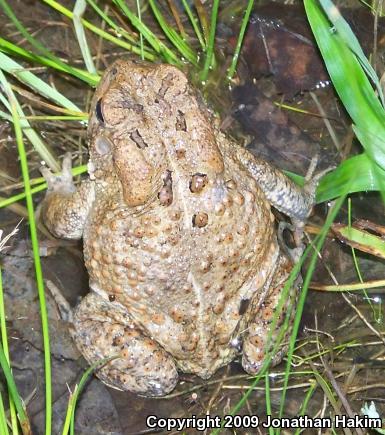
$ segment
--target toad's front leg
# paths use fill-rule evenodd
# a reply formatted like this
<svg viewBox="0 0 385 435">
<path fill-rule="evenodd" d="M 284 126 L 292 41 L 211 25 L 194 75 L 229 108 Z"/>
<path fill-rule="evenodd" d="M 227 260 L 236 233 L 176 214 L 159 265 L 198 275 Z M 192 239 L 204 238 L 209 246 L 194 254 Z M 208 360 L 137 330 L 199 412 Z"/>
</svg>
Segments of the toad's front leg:
<svg viewBox="0 0 385 435">
<path fill-rule="evenodd" d="M 89 180 L 85 180 L 76 188 L 72 180 L 71 167 L 71 154 L 67 152 L 63 161 L 62 174 L 57 176 L 51 173 L 48 168 L 42 167 L 41 171 L 48 184 L 47 192 L 41 206 L 41 210 L 43 221 L 51 233 L 57 237 L 71 239 L 81 239 L 85 223 L 88 214 L 94 200 L 94 183 Z"/>
</svg>

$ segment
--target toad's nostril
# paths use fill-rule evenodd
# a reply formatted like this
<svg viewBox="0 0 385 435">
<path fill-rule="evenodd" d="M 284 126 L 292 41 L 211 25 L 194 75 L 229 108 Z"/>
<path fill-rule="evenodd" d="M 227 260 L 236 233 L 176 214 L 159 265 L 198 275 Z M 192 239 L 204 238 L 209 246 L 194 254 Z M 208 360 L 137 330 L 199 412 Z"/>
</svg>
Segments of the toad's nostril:
<svg viewBox="0 0 385 435">
<path fill-rule="evenodd" d="M 102 101 L 103 100 L 99 99 L 96 104 L 95 110 L 97 119 L 102 123 L 104 123 L 104 118 L 102 108 Z"/>
</svg>

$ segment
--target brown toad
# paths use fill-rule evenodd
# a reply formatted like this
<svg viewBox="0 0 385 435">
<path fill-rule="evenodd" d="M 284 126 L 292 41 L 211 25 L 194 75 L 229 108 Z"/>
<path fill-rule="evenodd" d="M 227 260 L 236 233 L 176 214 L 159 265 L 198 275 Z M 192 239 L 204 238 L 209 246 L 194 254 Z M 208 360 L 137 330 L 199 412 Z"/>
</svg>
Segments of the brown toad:
<svg viewBox="0 0 385 435">
<path fill-rule="evenodd" d="M 306 220 L 313 203 L 314 183 L 307 193 L 293 184 L 280 172 L 263 161 L 258 160 L 219 131 L 207 109 L 203 106 L 183 73 L 173 66 L 118 61 L 107 70 L 97 89 L 93 100 L 89 125 L 89 178 L 75 188 L 70 171 L 70 157 L 65 157 L 62 176 L 56 177 L 44 170 L 49 187 L 42 209 L 43 219 L 52 233 L 59 237 L 77 239 L 83 237 L 85 262 L 89 273 L 91 291 L 75 309 L 73 320 L 75 342 L 89 363 L 114 355 L 120 355 L 97 372 L 98 376 L 109 386 L 150 396 L 164 395 L 173 389 L 178 379 L 177 369 L 207 378 L 242 351 L 242 365 L 248 373 L 256 373 L 264 362 L 269 327 L 283 287 L 293 265 L 292 258 L 280 247 L 270 204 L 300 223 Z M 273 359 L 278 362 L 282 356 L 281 350 Z M 274 330 L 271 335 L 272 345 L 277 334 Z"/>
</svg>

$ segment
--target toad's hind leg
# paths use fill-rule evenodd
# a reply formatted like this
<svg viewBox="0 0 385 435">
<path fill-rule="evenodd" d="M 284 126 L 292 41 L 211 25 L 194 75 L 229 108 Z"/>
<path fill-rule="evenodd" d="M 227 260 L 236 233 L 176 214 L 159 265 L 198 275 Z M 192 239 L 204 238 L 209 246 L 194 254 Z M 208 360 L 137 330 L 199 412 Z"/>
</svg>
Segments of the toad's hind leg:
<svg viewBox="0 0 385 435">
<path fill-rule="evenodd" d="M 288 292 L 276 325 L 272 331 L 271 329 L 275 313 L 279 303 L 282 292 L 293 266 L 292 260 L 287 256 L 281 253 L 277 265 L 275 272 L 269 287 L 269 290 L 263 302 L 254 301 L 250 304 L 248 316 L 249 320 L 243 341 L 243 351 L 242 364 L 244 369 L 250 374 L 254 374 L 259 371 L 266 359 L 266 353 L 273 348 L 280 334 L 280 329 L 284 323 L 285 313 L 290 316 L 290 323 L 291 325 L 295 312 L 298 289 L 300 282 L 300 277 L 295 280 L 293 285 Z M 274 365 L 280 362 L 288 346 L 281 347 L 273 356 L 271 364 Z M 284 332 L 283 341 L 286 341 L 291 331 L 290 327 Z"/>
<path fill-rule="evenodd" d="M 176 367 L 171 356 L 153 340 L 146 336 L 134 323 L 131 317 L 123 310 L 94 293 L 89 293 L 74 310 L 73 321 L 74 328 L 73 336 L 81 352 L 89 363 L 93 364 L 105 358 L 115 356 L 119 357 L 107 363 L 96 372 L 97 376 L 105 383 L 113 388 L 135 392 L 147 396 L 161 396 L 170 392 L 176 385 L 178 378 Z"/>
</svg>

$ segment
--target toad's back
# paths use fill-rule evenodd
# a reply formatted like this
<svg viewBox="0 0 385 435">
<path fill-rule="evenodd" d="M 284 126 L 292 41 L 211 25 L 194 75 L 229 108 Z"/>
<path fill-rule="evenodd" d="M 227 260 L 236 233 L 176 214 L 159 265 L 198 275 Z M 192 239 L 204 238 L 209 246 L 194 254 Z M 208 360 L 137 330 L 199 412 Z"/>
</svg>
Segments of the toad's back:
<svg viewBox="0 0 385 435">
<path fill-rule="evenodd" d="M 159 204 L 158 197 L 144 208 L 128 209 L 117 189 L 112 194 L 99 192 L 84 232 L 84 249 L 87 267 L 89 271 L 91 288 L 105 299 L 112 301 L 128 312 L 145 333 L 154 338 L 179 361 L 179 366 L 187 371 L 197 371 L 196 365 L 202 368 L 201 376 L 209 376 L 223 361 L 234 356 L 228 342 L 236 336 L 242 316 L 241 305 L 259 290 L 262 296 L 264 285 L 273 268 L 278 251 L 273 232 L 273 222 L 269 204 L 253 179 L 246 174 L 232 158 L 226 159 L 227 172 L 212 180 L 192 179 L 172 171 L 172 202 L 165 206 Z"/>
</svg>

